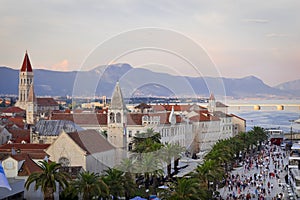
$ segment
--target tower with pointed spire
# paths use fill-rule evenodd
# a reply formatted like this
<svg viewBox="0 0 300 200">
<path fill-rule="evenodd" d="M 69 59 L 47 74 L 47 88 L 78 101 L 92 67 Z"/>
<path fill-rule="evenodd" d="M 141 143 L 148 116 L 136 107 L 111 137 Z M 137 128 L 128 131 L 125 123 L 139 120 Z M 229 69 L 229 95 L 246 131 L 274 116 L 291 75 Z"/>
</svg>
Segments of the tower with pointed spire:
<svg viewBox="0 0 300 200">
<path fill-rule="evenodd" d="M 212 113 L 216 111 L 216 100 L 213 93 L 211 93 L 210 96 L 208 103 L 208 106 L 207 107 L 209 112 Z"/>
<path fill-rule="evenodd" d="M 126 148 L 127 144 L 126 127 L 127 122 L 126 115 L 126 111 L 127 111 L 126 107 L 124 103 L 122 92 L 120 87 L 119 82 L 117 82 L 113 92 L 111 100 L 111 104 L 108 111 L 108 131 L 107 133 L 108 137 L 108 141 L 116 147 L 119 148 Z"/>
<path fill-rule="evenodd" d="M 16 106 L 21 107 L 19 108 L 26 109 L 27 107 L 27 102 L 31 85 L 33 85 L 33 80 L 34 76 L 32 68 L 29 57 L 27 51 L 26 51 L 24 59 L 19 73 L 19 88 L 18 86 L 19 91 L 18 100 L 16 104 Z"/>
<path fill-rule="evenodd" d="M 34 87 L 32 83 L 30 86 L 27 102 L 26 113 L 26 123 L 29 125 L 33 125 L 35 124 L 37 119 L 36 120 L 37 112 L 37 100 L 35 96 L 34 89 Z"/>
</svg>

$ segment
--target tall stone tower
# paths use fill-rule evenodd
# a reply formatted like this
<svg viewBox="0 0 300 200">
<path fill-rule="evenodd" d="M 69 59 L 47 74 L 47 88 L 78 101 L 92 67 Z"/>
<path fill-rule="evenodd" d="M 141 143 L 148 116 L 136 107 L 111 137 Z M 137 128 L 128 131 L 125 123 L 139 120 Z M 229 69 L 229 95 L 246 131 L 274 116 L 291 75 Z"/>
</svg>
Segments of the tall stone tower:
<svg viewBox="0 0 300 200">
<path fill-rule="evenodd" d="M 27 107 L 27 103 L 30 87 L 33 83 L 33 80 L 34 76 L 32 68 L 29 57 L 27 51 L 26 51 L 22 66 L 21 67 L 19 74 L 19 97 L 17 102 L 16 105 L 17 106 L 25 110 Z"/>
<path fill-rule="evenodd" d="M 29 125 L 34 125 L 36 123 L 37 109 L 37 101 L 34 92 L 34 87 L 32 83 L 30 86 L 27 102 L 26 113 L 26 123 Z"/>
<path fill-rule="evenodd" d="M 115 87 L 113 93 L 111 100 L 111 104 L 108 110 L 108 129 L 107 133 L 108 137 L 108 141 L 116 147 L 119 148 L 126 150 L 127 144 L 126 127 L 127 121 L 126 114 L 126 110 L 127 110 L 123 100 L 123 96 L 119 85 L 119 82 L 117 82 Z"/>
<path fill-rule="evenodd" d="M 208 103 L 208 106 L 207 107 L 209 112 L 212 113 L 216 111 L 216 100 L 213 93 L 211 93 L 210 96 Z"/>
</svg>

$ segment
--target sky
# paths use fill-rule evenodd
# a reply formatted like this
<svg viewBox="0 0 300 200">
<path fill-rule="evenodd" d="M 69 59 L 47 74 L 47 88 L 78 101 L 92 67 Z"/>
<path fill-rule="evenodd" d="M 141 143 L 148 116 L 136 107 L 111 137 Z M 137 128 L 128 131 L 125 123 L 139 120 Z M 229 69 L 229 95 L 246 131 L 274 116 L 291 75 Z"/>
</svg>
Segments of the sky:
<svg viewBox="0 0 300 200">
<path fill-rule="evenodd" d="M 0 65 L 17 69 L 21 66 L 25 51 L 28 50 L 34 70 L 40 68 L 44 69 L 66 71 L 87 69 L 110 63 L 126 62 L 135 67 L 142 67 L 157 71 L 161 71 L 177 75 L 195 75 L 219 76 L 231 78 L 240 78 L 253 75 L 263 80 L 267 85 L 274 86 L 283 82 L 300 79 L 300 25 L 298 21 L 300 17 L 300 0 L 274 0 L 270 1 L 252 0 L 189 0 L 185 1 L 177 0 L 100 0 L 79 0 L 75 1 L 67 0 L 38 1 L 32 0 L 1 0 L 0 13 Z M 205 59 L 203 63 L 197 61 L 193 64 L 200 68 L 200 73 L 195 73 L 191 63 L 186 62 L 185 58 Z M 152 42 L 157 45 L 164 44 L 165 46 L 152 49 L 147 48 Z M 162 31 L 157 35 L 151 31 L 151 27 Z M 214 74 L 206 72 L 205 68 L 214 68 Z M 89 61 L 97 56 L 94 63 L 88 66 Z M 142 42 L 145 35 L 148 43 Z M 207 64 L 207 57 L 211 63 Z M 114 58 L 109 60 L 105 58 Z"/>
</svg>

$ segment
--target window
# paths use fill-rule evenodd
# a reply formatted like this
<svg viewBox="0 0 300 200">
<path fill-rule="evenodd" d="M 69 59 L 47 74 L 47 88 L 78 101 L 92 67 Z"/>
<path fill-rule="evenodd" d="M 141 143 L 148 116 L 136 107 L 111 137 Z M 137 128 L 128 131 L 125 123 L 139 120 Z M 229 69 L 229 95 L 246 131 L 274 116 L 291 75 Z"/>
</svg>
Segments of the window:
<svg viewBox="0 0 300 200">
<path fill-rule="evenodd" d="M 115 123 L 115 115 L 112 111 L 112 113 L 110 113 L 110 123 Z"/>
<path fill-rule="evenodd" d="M 61 166 L 65 167 L 70 165 L 70 163 L 69 159 L 65 157 L 61 157 L 59 160 L 59 162 L 61 165 Z"/>
<path fill-rule="evenodd" d="M 129 143 L 128 146 L 128 151 L 131 151 L 132 149 L 132 143 Z"/>
<path fill-rule="evenodd" d="M 116 115 L 116 123 L 121 123 L 121 114 L 118 112 Z"/>
<path fill-rule="evenodd" d="M 128 137 L 132 137 L 132 131 L 130 129 L 128 132 Z"/>
</svg>

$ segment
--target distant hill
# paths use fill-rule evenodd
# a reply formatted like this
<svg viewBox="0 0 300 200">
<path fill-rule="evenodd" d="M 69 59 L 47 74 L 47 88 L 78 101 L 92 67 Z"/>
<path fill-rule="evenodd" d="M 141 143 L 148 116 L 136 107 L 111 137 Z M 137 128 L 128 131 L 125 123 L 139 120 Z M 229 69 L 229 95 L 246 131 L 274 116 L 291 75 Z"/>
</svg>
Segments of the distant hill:
<svg viewBox="0 0 300 200">
<path fill-rule="evenodd" d="M 292 83 L 288 82 L 276 87 L 271 87 L 267 85 L 261 80 L 253 76 L 236 79 L 231 78 L 213 77 L 190 77 L 176 76 L 164 73 L 159 73 L 140 68 L 133 68 L 128 64 L 115 64 L 107 67 L 101 66 L 89 71 L 80 71 L 62 72 L 38 69 L 34 70 L 34 83 L 36 95 L 41 96 L 64 96 L 68 95 L 83 96 L 111 96 L 115 83 L 119 80 L 125 97 L 152 96 L 169 97 L 174 96 L 181 97 L 197 95 L 207 97 L 212 92 L 216 95 L 224 95 L 236 98 L 244 98 L 248 97 L 255 98 L 263 98 L 300 97 L 300 93 L 296 86 L 300 80 Z M 18 75 L 19 71 L 6 67 L 0 67 L 0 94 L 18 94 Z"/>
<path fill-rule="evenodd" d="M 278 89 L 279 89 L 283 91 L 287 91 L 297 95 L 300 96 L 299 93 L 300 95 L 300 79 L 292 81 L 291 81 L 280 84 L 274 87 Z"/>
</svg>

